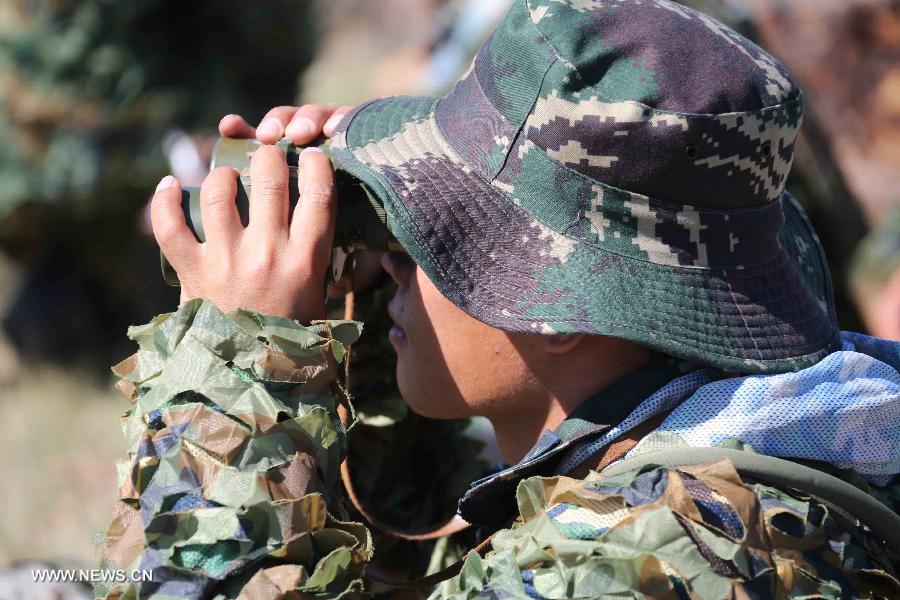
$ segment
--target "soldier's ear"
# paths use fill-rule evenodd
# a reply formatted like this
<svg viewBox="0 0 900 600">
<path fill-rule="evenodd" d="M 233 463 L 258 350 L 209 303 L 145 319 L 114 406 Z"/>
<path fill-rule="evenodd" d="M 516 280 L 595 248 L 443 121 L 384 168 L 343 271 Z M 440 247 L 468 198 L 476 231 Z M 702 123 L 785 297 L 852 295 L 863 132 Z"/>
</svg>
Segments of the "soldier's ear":
<svg viewBox="0 0 900 600">
<path fill-rule="evenodd" d="M 544 349 L 548 352 L 556 354 L 563 354 L 572 350 L 580 344 L 585 337 L 583 334 L 552 334 L 550 335 L 542 336 L 544 339 Z"/>
</svg>

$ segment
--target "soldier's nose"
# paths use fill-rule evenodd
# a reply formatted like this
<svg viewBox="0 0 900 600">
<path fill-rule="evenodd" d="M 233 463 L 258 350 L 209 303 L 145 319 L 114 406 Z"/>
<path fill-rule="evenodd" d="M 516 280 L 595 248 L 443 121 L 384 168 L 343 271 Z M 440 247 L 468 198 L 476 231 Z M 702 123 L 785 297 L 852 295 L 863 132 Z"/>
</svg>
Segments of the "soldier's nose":
<svg viewBox="0 0 900 600">
<path fill-rule="evenodd" d="M 383 268 L 394 280 L 399 286 L 405 288 L 409 286 L 410 278 L 416 265 L 406 252 L 395 252 L 384 253 L 381 260 Z"/>
</svg>

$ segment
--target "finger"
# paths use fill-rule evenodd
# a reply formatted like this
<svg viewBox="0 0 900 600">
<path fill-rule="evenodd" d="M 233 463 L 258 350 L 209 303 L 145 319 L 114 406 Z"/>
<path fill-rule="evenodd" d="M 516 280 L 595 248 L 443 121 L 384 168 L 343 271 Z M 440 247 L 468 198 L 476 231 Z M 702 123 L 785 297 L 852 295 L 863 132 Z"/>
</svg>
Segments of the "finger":
<svg viewBox="0 0 900 600">
<path fill-rule="evenodd" d="M 300 198 L 294 212 L 290 231 L 292 247 L 303 257 L 302 262 L 312 267 L 315 273 L 325 274 L 330 260 L 333 241 L 337 202 L 334 190 L 334 173 L 331 161 L 326 154 L 316 147 L 303 149 L 298 159 L 298 171 L 302 174 L 298 179 Z"/>
<path fill-rule="evenodd" d="M 257 139 L 265 144 L 273 144 L 284 137 L 284 131 L 286 124 L 290 121 L 298 107 L 288 106 L 280 106 L 272 109 L 266 114 L 256 129 L 256 133 Z"/>
<path fill-rule="evenodd" d="M 342 106 L 335 110 L 334 112 L 325 123 L 323 127 L 323 132 L 327 137 L 331 137 L 334 135 L 335 129 L 341 121 L 343 117 L 354 108 L 351 106 Z"/>
<path fill-rule="evenodd" d="M 260 239 L 278 240 L 288 238 L 288 210 L 289 174 L 285 156 L 281 150 L 272 146 L 260 146 L 253 154 L 250 167 L 251 191 L 248 231 Z"/>
<path fill-rule="evenodd" d="M 242 139 L 252 139 L 256 137 L 256 130 L 246 122 L 244 118 L 235 114 L 229 114 L 221 119 L 218 127 L 220 135 L 224 137 Z"/>
<path fill-rule="evenodd" d="M 151 222 L 154 235 L 163 253 L 180 277 L 194 268 L 199 257 L 199 244 L 187 225 L 182 207 L 182 190 L 178 180 L 170 175 L 161 180 L 151 201 Z"/>
<path fill-rule="evenodd" d="M 285 128 L 285 136 L 291 139 L 294 143 L 299 145 L 308 143 L 315 139 L 320 134 L 325 123 L 335 110 L 336 106 L 331 104 L 309 104 L 299 107 Z"/>
<path fill-rule="evenodd" d="M 238 171 L 230 167 L 220 167 L 213 170 L 206 178 L 201 186 L 200 197 L 201 218 L 206 241 L 209 245 L 232 247 L 237 244 L 243 229 L 237 209 L 236 200 Z"/>
</svg>

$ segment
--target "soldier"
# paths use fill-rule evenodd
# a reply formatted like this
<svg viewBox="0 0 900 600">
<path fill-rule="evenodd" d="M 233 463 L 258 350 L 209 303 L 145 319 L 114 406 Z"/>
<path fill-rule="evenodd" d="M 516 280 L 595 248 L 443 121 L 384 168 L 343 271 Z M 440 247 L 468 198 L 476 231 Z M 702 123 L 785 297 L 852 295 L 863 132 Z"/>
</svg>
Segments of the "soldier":
<svg viewBox="0 0 900 600">
<path fill-rule="evenodd" d="M 802 114 L 802 95 L 779 62 L 714 19 L 666 0 L 517 1 L 451 93 L 444 98 L 398 97 L 375 100 L 350 110 L 318 105 L 274 108 L 256 129 L 232 115 L 219 125 L 223 135 L 308 143 L 324 130 L 334 160 L 380 195 L 406 253 L 385 254 L 382 264 L 398 286 L 388 308 L 400 392 L 413 411 L 440 419 L 482 414 L 491 420 L 509 468 L 474 483 L 459 503 L 459 515 L 493 536 L 461 565 L 427 581 L 435 598 L 592 598 L 616 595 L 661 597 L 898 596 L 896 478 L 900 468 L 900 345 L 837 329 L 824 253 L 801 209 L 783 188 Z M 151 207 L 155 235 L 182 282 L 182 306 L 129 333 L 141 349 L 115 369 L 133 406 L 123 419 L 131 454 L 122 465 L 120 499 L 106 538 L 105 558 L 117 568 L 150 570 L 153 580 L 98 588 L 100 596 L 295 598 L 366 596 L 372 546 L 366 526 L 345 519 L 337 476 L 347 436 L 335 410 L 346 394 L 335 372 L 363 325 L 355 321 L 327 320 L 322 300 L 335 220 L 332 162 L 318 147 L 299 155 L 301 201 L 290 216 L 286 160 L 277 147 L 263 146 L 252 155 L 249 223 L 243 228 L 234 207 L 235 172 L 217 168 L 203 183 L 200 202 L 207 242 L 199 245 L 185 224 L 178 181 L 161 180 Z"/>
</svg>

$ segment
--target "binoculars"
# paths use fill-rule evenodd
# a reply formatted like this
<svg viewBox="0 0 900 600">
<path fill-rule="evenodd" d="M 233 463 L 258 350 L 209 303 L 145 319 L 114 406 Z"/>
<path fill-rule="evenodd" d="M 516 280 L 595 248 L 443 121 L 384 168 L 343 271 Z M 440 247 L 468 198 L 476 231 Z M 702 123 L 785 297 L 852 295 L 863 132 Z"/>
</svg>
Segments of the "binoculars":
<svg viewBox="0 0 900 600">
<path fill-rule="evenodd" d="M 342 169 L 335 168 L 335 188 L 338 204 L 334 241 L 335 255 L 341 254 L 344 258 L 355 249 L 382 251 L 403 250 L 401 246 L 391 233 L 389 222 L 382 203 L 368 186 Z M 249 201 L 252 185 L 250 177 L 250 159 L 253 153 L 261 144 L 255 140 L 222 138 L 217 141 L 212 154 L 211 168 L 226 166 L 234 167 L 240 174 L 236 198 L 237 209 L 242 223 L 246 226 L 248 219 Z M 200 187 L 184 187 L 182 191 L 182 207 L 187 225 L 202 243 L 205 239 L 200 213 Z M 298 157 L 304 146 L 295 146 L 286 138 L 275 144 L 285 152 L 290 173 L 289 202 L 292 210 L 300 197 L 297 185 Z M 161 266 L 164 279 L 169 285 L 179 286 L 177 273 L 161 252 Z M 327 146 L 322 146 L 323 150 L 327 151 Z"/>
</svg>

